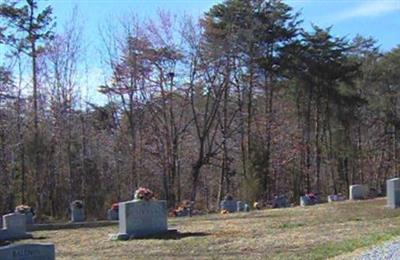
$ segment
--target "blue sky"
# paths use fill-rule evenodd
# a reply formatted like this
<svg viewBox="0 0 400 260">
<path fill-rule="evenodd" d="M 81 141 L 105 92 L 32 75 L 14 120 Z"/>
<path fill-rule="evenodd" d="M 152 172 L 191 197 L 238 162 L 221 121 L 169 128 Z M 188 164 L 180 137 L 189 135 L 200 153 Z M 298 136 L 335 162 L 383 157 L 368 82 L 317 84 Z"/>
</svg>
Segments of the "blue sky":
<svg viewBox="0 0 400 260">
<path fill-rule="evenodd" d="M 80 14 L 79 18 L 84 24 L 83 40 L 88 49 L 87 58 L 88 70 L 87 79 L 90 97 L 98 102 L 105 102 L 104 97 L 97 93 L 96 88 L 103 83 L 105 73 L 100 64 L 100 56 L 98 51 L 102 44 L 99 34 L 99 26 L 107 22 L 123 18 L 132 13 L 142 18 L 155 18 L 159 9 L 167 10 L 179 15 L 188 14 L 196 17 L 201 15 L 216 3 L 223 2 L 218 0 L 93 0 L 39 0 L 40 5 L 53 5 L 54 14 L 57 18 L 58 28 L 61 28 L 70 17 L 73 7 L 77 6 Z M 312 22 L 321 27 L 333 26 L 332 33 L 341 37 L 346 36 L 350 38 L 358 34 L 367 37 L 371 36 L 377 40 L 382 50 L 388 51 L 400 44 L 400 0 L 287 0 L 283 1 L 293 7 L 295 11 L 301 11 L 301 18 L 304 22 L 303 27 L 310 30 Z"/>
<path fill-rule="evenodd" d="M 79 18 L 83 24 L 84 31 L 82 37 L 87 50 L 86 55 L 87 70 L 81 71 L 81 80 L 87 82 L 89 96 L 98 102 L 106 97 L 100 95 L 96 90 L 98 86 L 104 83 L 106 72 L 100 62 L 101 58 L 99 51 L 103 46 L 99 31 L 99 27 L 109 21 L 119 24 L 117 20 L 134 13 L 141 18 L 156 18 L 158 10 L 166 10 L 179 15 L 187 14 L 195 17 L 200 16 L 215 4 L 223 0 L 38 0 L 40 7 L 52 5 L 59 29 L 70 19 L 73 8 L 77 7 L 80 14 Z M 284 2 L 292 6 L 294 10 L 302 13 L 301 17 L 304 29 L 310 29 L 312 23 L 322 27 L 333 26 L 331 33 L 337 36 L 351 38 L 358 34 L 367 37 L 371 36 L 377 40 L 383 51 L 388 51 L 400 45 L 400 0 L 284 0 Z M 0 61 L 6 51 L 4 47 L 0 46 Z"/>
<path fill-rule="evenodd" d="M 358 33 L 364 36 L 371 36 L 377 39 L 383 50 L 389 50 L 400 44 L 400 0 L 288 0 L 284 1 L 296 10 L 303 12 L 301 18 L 304 20 L 304 27 L 309 29 L 311 23 L 324 27 L 333 26 L 332 32 L 338 36 L 346 36 L 353 37 Z M 98 28 L 105 18 L 119 18 L 130 13 L 135 13 L 142 17 L 154 17 L 159 9 L 169 10 L 173 13 L 181 14 L 185 13 L 195 16 L 199 16 L 209 9 L 213 5 L 223 1 L 213 0 L 97 0 L 49 0 L 41 3 L 52 5 L 59 24 L 63 24 L 69 16 L 73 7 L 76 5 L 81 13 L 81 18 L 85 24 L 85 37 L 94 44 L 99 44 Z"/>
</svg>

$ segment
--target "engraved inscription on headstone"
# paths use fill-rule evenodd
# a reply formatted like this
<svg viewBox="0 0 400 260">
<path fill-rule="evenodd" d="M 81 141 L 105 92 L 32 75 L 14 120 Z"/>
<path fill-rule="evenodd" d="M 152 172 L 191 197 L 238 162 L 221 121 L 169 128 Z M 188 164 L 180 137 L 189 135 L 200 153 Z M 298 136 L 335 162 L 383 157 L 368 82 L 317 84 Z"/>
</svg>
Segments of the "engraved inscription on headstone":
<svg viewBox="0 0 400 260">
<path fill-rule="evenodd" d="M 0 259 L 15 260 L 55 260 L 55 249 L 54 244 L 14 244 L 11 245 L 0 247 Z"/>
</svg>

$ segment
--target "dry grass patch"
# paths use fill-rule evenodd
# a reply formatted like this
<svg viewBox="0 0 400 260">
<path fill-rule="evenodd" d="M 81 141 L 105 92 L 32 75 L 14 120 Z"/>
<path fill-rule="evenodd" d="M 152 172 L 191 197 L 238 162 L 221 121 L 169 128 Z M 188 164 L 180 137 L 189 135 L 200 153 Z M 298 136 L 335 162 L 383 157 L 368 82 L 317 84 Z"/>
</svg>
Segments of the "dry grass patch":
<svg viewBox="0 0 400 260">
<path fill-rule="evenodd" d="M 189 259 L 218 259 L 222 258 L 231 259 L 247 258 L 264 259 L 324 259 L 328 257 L 334 257 L 400 235 L 400 210 L 392 210 L 384 209 L 385 199 L 356 202 L 343 202 L 331 204 L 326 204 L 303 208 L 276 209 L 226 215 L 213 215 L 188 218 L 170 219 L 168 224 L 181 232 L 180 236 L 152 239 L 145 239 L 126 241 L 108 241 L 108 234 L 117 233 L 117 226 L 85 229 L 33 232 L 34 237 L 45 237 L 40 240 L 34 239 L 33 242 L 53 242 L 56 246 L 57 259 L 153 259 L 174 259 L 178 258 Z"/>
</svg>

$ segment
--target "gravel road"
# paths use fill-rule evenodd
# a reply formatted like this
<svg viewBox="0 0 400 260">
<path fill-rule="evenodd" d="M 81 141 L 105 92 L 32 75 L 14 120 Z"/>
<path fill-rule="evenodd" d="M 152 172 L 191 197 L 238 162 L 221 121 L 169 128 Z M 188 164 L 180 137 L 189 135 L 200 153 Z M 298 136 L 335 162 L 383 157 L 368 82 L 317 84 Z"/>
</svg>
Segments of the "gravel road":
<svg viewBox="0 0 400 260">
<path fill-rule="evenodd" d="M 400 238 L 385 243 L 379 246 L 370 249 L 366 251 L 360 256 L 354 259 L 361 260 L 368 260 L 377 259 L 381 260 L 385 259 L 386 260 L 390 259 L 392 260 L 396 260 L 400 259 Z"/>
</svg>

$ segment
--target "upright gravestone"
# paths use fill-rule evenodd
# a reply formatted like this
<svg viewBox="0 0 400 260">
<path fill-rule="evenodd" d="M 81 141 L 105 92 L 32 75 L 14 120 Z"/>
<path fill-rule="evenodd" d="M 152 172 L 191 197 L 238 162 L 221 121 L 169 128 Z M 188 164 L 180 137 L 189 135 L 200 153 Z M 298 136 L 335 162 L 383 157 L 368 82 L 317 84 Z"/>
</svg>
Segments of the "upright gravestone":
<svg viewBox="0 0 400 260">
<path fill-rule="evenodd" d="M 286 195 L 280 195 L 276 196 L 273 200 L 273 208 L 283 208 L 290 207 L 290 204 L 288 198 L 287 199 Z"/>
<path fill-rule="evenodd" d="M 81 222 L 85 221 L 84 204 L 81 200 L 76 200 L 72 202 L 70 206 L 71 216 L 71 222 Z"/>
<path fill-rule="evenodd" d="M 346 199 L 346 197 L 341 195 L 333 194 L 332 195 L 328 195 L 327 199 L 329 203 L 341 201 L 345 201 Z"/>
<path fill-rule="evenodd" d="M 244 203 L 241 201 L 237 201 L 237 209 L 236 207 L 237 212 L 243 212 L 245 207 L 245 203 Z"/>
<path fill-rule="evenodd" d="M 24 214 L 26 219 L 26 223 L 28 226 L 32 226 L 34 223 L 34 217 L 33 213 L 29 212 L 29 213 Z"/>
<path fill-rule="evenodd" d="M 9 213 L 11 214 L 4 215 L 3 218 L 3 223 L 4 227 L 0 231 L 0 240 L 6 240 L 25 239 L 30 238 L 33 236 L 31 234 L 27 234 L 26 231 L 26 219 L 24 215 L 17 213 Z"/>
<path fill-rule="evenodd" d="M 236 212 L 237 210 L 237 201 L 233 200 L 222 200 L 220 204 L 220 206 L 221 210 L 225 210 L 230 213 Z"/>
<path fill-rule="evenodd" d="M 351 185 L 349 188 L 349 199 L 352 200 L 358 200 L 367 199 L 368 195 L 368 187 L 365 185 Z"/>
<path fill-rule="evenodd" d="M 313 205 L 309 197 L 307 196 L 301 196 L 300 199 L 300 206 L 304 207 L 305 206 Z"/>
<path fill-rule="evenodd" d="M 26 219 L 26 222 L 27 228 L 31 228 L 34 223 L 35 214 L 34 213 L 34 209 L 31 207 L 27 205 L 19 205 L 15 208 L 14 212 L 17 213 L 24 215 Z"/>
<path fill-rule="evenodd" d="M 137 238 L 160 234 L 168 232 L 167 217 L 167 202 L 163 201 L 149 200 L 151 201 L 141 200 L 136 201 L 131 201 L 119 203 L 119 233 L 111 236 L 111 240 L 126 240 L 132 238 Z"/>
<path fill-rule="evenodd" d="M 55 249 L 54 244 L 14 244 L 0 247 L 0 259 L 9 260 L 55 260 Z"/>
<path fill-rule="evenodd" d="M 391 179 L 387 180 L 387 207 L 390 208 L 396 208 L 400 207 L 400 178 L 393 178 L 395 179 Z"/>
<path fill-rule="evenodd" d="M 118 210 L 114 209 L 108 209 L 107 214 L 107 219 L 110 220 L 118 220 Z"/>
<path fill-rule="evenodd" d="M 304 207 L 305 206 L 315 205 L 315 204 L 319 203 L 318 195 L 317 197 L 314 193 L 309 193 L 305 195 L 300 197 L 300 206 Z"/>
</svg>

